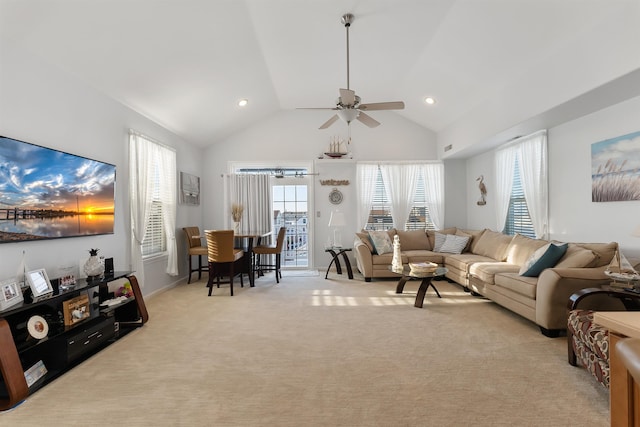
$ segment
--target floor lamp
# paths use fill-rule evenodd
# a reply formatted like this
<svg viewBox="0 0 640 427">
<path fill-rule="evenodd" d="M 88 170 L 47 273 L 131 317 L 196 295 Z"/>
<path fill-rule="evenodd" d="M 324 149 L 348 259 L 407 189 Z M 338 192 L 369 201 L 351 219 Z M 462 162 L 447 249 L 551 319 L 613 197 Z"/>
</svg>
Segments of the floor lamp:
<svg viewBox="0 0 640 427">
<path fill-rule="evenodd" d="M 336 210 L 337 211 L 332 211 L 329 222 L 328 227 L 334 227 L 334 233 L 332 246 L 336 247 L 342 247 L 341 238 L 338 228 L 346 225 L 346 220 L 343 212 Z"/>
</svg>

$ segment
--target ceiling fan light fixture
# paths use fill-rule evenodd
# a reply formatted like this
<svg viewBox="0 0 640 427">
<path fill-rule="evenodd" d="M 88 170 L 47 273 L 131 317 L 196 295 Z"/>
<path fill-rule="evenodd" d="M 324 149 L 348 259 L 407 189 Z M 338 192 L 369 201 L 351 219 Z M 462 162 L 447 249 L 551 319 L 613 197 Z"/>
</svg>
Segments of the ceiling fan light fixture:
<svg viewBox="0 0 640 427">
<path fill-rule="evenodd" d="M 345 109 L 337 111 L 337 115 L 345 122 L 348 123 L 348 124 L 354 120 L 359 116 L 360 112 L 359 110 L 353 109 Z"/>
<path fill-rule="evenodd" d="M 429 105 L 433 105 L 437 102 L 435 98 L 428 96 L 426 98 L 425 96 L 424 102 Z"/>
<path fill-rule="evenodd" d="M 244 106 L 248 105 L 248 100 L 246 99 L 240 99 L 237 104 L 241 107 L 246 107 Z"/>
</svg>

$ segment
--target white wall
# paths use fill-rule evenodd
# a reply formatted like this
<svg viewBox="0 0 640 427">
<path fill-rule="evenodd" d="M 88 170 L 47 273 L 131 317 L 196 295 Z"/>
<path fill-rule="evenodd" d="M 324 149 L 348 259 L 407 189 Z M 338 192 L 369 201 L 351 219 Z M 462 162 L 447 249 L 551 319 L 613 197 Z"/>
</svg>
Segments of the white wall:
<svg viewBox="0 0 640 427">
<path fill-rule="evenodd" d="M 51 278 L 58 277 L 59 266 L 79 265 L 81 260 L 88 258 L 88 248 L 99 248 L 101 256 L 114 257 L 115 269 L 120 270 L 129 269 L 129 228 L 127 132 L 130 127 L 177 149 L 178 169 L 198 175 L 202 172 L 201 151 L 155 123 L 96 91 L 73 76 L 47 64 L 25 51 L 17 49 L 8 40 L 0 40 L 2 55 L 2 71 L 0 75 L 0 135 L 91 158 L 117 165 L 114 235 L 72 238 L 0 244 L 0 279 L 15 276 L 24 250 L 29 268 L 45 268 Z M 177 217 L 179 249 L 185 248 L 180 227 L 187 225 L 202 225 L 202 209 L 179 205 Z M 146 281 L 143 292 L 149 294 L 174 282 L 176 278 L 167 275 L 155 265 L 146 269 Z M 179 259 L 182 275 L 186 272 L 186 259 L 181 255 Z"/>
<path fill-rule="evenodd" d="M 307 111 L 295 110 L 281 112 L 247 129 L 213 145 L 206 150 L 203 191 L 205 198 L 203 220 L 206 228 L 225 227 L 225 217 L 230 214 L 222 208 L 223 192 L 221 174 L 228 173 L 228 162 L 235 161 L 278 163 L 284 167 L 289 162 L 311 162 L 328 149 L 329 141 L 332 136 L 347 137 L 347 126 L 339 121 L 327 130 L 318 130 L 318 126 L 328 119 L 328 111 Z M 382 123 L 378 128 L 370 129 L 358 122 L 351 124 L 352 142 L 350 148 L 356 161 L 417 160 L 437 160 L 435 134 L 392 112 L 375 112 L 375 118 Z M 348 214 L 350 223 L 342 232 L 343 244 L 352 244 L 355 230 L 358 229 L 356 217 L 355 161 L 324 160 L 316 165 L 319 176 L 314 176 L 314 213 L 310 218 L 314 232 L 315 252 L 313 266 L 321 268 L 329 263 L 323 249 L 327 239 L 329 214 L 336 206 L 331 205 L 328 199 L 329 188 L 320 186 L 319 181 L 329 179 L 350 179 L 351 185 L 340 188 L 345 196 L 339 208 Z M 321 218 L 316 218 L 319 210 Z"/>
<path fill-rule="evenodd" d="M 640 239 L 630 236 L 631 232 L 640 225 L 640 201 L 597 203 L 591 202 L 591 144 L 600 141 L 640 130 L 640 96 L 552 128 L 548 129 L 550 238 L 562 241 L 591 242 L 618 242 L 624 254 L 640 261 Z M 495 185 L 493 151 L 467 159 L 467 199 L 468 203 L 467 218 L 469 228 L 480 229 L 485 227 L 495 229 L 495 200 L 492 195 Z M 486 206 L 477 206 L 476 201 L 479 195 L 476 179 L 480 174 L 484 174 L 488 192 Z"/>
<path fill-rule="evenodd" d="M 635 258 L 640 258 L 640 239 L 630 236 L 633 230 L 640 225 L 640 201 L 597 203 L 591 202 L 591 144 L 600 141 L 640 130 L 640 96 L 551 129 L 548 134 L 549 144 L 550 214 L 550 236 L 555 239 L 569 241 L 593 241 L 598 242 L 617 241 L 625 255 Z"/>
</svg>

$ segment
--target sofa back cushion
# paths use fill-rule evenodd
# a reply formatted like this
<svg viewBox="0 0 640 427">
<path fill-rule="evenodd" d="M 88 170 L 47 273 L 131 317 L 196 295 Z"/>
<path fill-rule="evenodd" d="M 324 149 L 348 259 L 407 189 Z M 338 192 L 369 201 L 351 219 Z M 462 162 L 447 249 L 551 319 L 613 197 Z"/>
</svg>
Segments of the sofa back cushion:
<svg viewBox="0 0 640 427">
<path fill-rule="evenodd" d="M 425 230 L 415 230 L 407 231 L 397 230 L 396 232 L 399 237 L 402 251 L 419 250 L 433 250 Z"/>
<path fill-rule="evenodd" d="M 582 247 L 573 243 L 569 243 L 568 249 L 564 255 L 555 266 L 557 268 L 583 268 L 592 266 L 598 258 L 598 255 L 591 250 Z"/>
<path fill-rule="evenodd" d="M 594 262 L 593 267 L 601 267 L 609 264 L 613 258 L 613 257 L 619 245 L 615 242 L 609 243 L 578 243 L 578 245 L 584 248 L 592 251 L 596 254 L 598 258 Z"/>
<path fill-rule="evenodd" d="M 457 229 L 455 234 L 459 236 L 470 236 L 467 246 L 463 252 L 472 252 L 475 245 L 482 234 L 484 233 L 485 229 L 479 230 L 461 229 Z"/>
<path fill-rule="evenodd" d="M 372 254 L 375 253 L 375 249 L 369 237 L 369 233 L 363 230 L 362 232 L 356 233 L 356 235 L 368 248 Z"/>
<path fill-rule="evenodd" d="M 548 244 L 548 241 L 539 239 L 533 239 L 520 234 L 515 234 L 507 249 L 507 261 L 508 263 L 521 266 L 525 264 L 530 258 L 539 248 Z"/>
<path fill-rule="evenodd" d="M 486 229 L 482 234 L 473 248 L 473 253 L 491 258 L 500 261 L 506 261 L 506 250 L 514 236 L 505 235 L 505 234 Z"/>
</svg>

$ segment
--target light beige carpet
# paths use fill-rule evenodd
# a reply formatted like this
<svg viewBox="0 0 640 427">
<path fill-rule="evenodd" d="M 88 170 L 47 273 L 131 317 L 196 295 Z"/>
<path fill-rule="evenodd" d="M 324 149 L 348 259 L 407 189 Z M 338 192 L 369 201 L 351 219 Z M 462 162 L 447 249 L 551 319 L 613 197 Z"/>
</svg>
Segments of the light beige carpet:
<svg viewBox="0 0 640 427">
<path fill-rule="evenodd" d="M 239 288 L 233 298 L 225 285 L 208 298 L 204 280 L 180 285 L 147 301 L 150 322 L 48 385 L 12 411 L 0 414 L 0 426 L 71 426 L 435 426 L 608 426 L 608 394 L 585 370 L 567 365 L 565 338 L 552 339 L 542 336 L 534 324 L 488 301 L 465 294 L 458 286 L 436 281 L 443 298 L 438 300 L 430 289 L 423 310 L 412 307 L 418 282 L 407 283 L 405 294 L 395 295 L 395 281 L 365 281 L 318 277 L 289 277 L 276 284 L 272 273 L 258 280 L 255 288 Z"/>
</svg>

